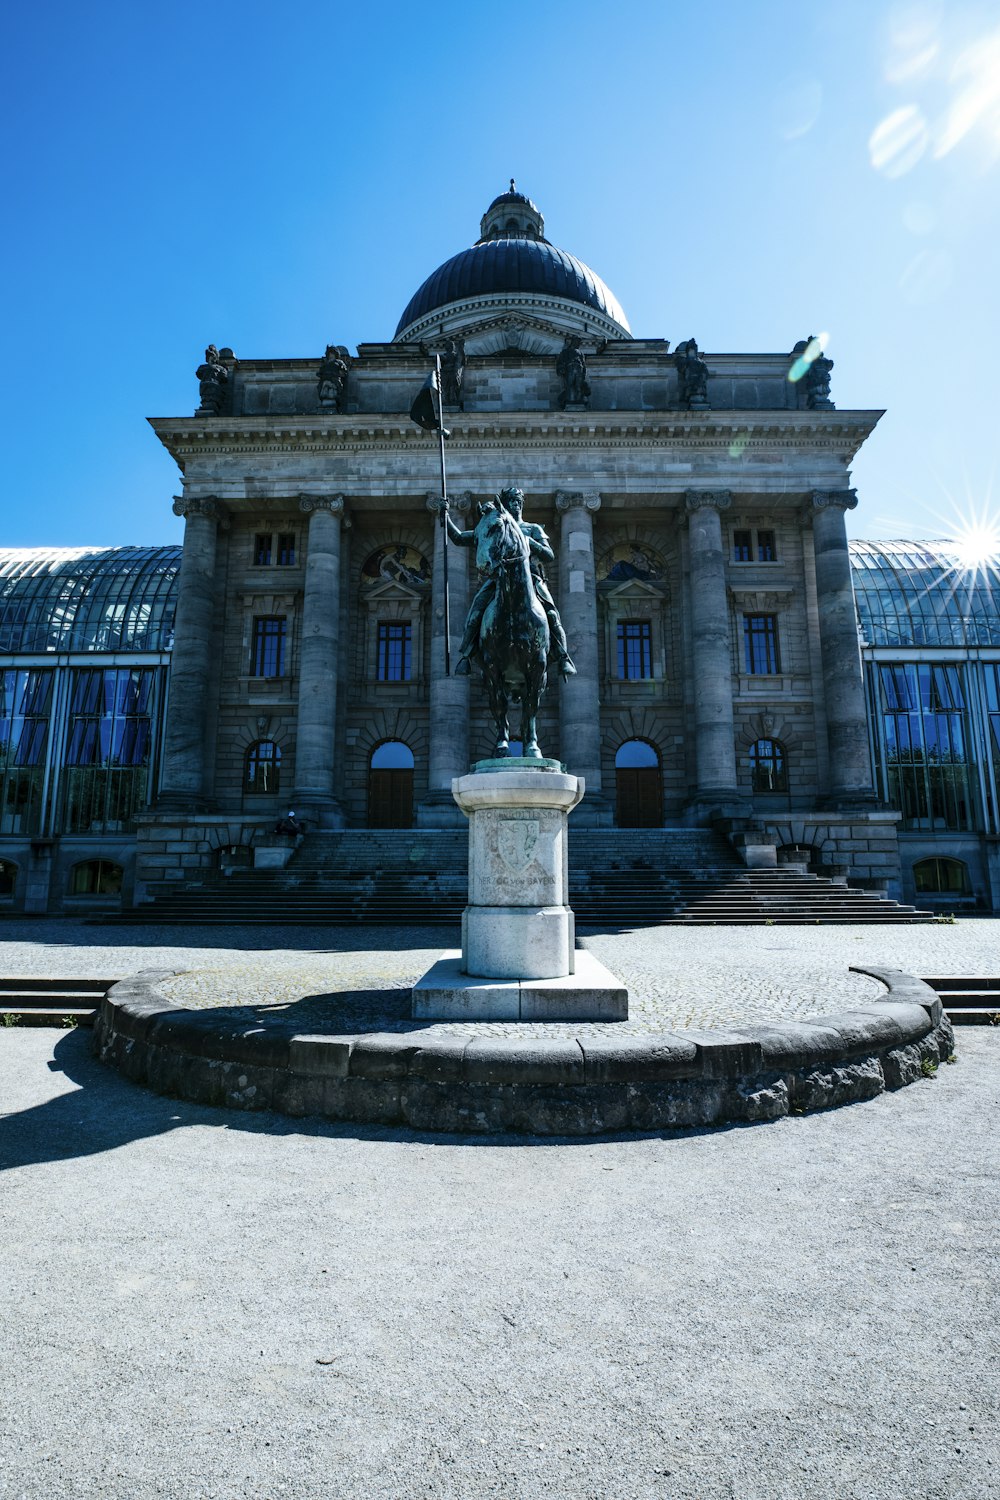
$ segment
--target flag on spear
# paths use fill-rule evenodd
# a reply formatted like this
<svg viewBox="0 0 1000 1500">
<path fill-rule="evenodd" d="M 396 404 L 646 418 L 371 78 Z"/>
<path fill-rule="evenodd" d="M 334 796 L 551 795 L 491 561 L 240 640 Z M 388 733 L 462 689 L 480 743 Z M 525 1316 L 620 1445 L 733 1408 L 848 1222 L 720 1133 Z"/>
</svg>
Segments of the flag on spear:
<svg viewBox="0 0 1000 1500">
<path fill-rule="evenodd" d="M 443 426 L 441 394 L 437 369 L 434 368 L 420 389 L 410 409 L 410 418 L 424 430 L 431 432 L 438 431 L 446 438 L 450 436 L 449 430 Z"/>
<path fill-rule="evenodd" d="M 442 538 L 444 641 L 444 675 L 450 675 L 450 610 L 448 576 L 448 509 L 445 443 L 451 432 L 443 426 L 440 374 L 440 355 L 436 355 L 432 371 L 423 384 L 410 409 L 410 418 L 424 430 L 438 433 L 440 463 L 442 504 L 440 514 Z"/>
</svg>

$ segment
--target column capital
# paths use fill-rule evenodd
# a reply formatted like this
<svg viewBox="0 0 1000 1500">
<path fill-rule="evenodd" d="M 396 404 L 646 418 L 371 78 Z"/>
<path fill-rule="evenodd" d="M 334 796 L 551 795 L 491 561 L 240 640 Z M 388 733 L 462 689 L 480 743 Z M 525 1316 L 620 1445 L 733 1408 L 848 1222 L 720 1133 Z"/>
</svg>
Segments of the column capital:
<svg viewBox="0 0 1000 1500">
<path fill-rule="evenodd" d="M 565 514 L 575 507 L 580 507 L 591 513 L 596 513 L 601 507 L 602 502 L 600 494 L 595 492 L 577 492 L 557 491 L 555 498 L 556 509 Z"/>
<path fill-rule="evenodd" d="M 449 510 L 465 516 L 471 507 L 472 491 L 465 491 L 449 497 L 448 502 Z M 439 514 L 444 500 L 437 492 L 428 492 L 426 499 L 426 509 L 433 514 Z"/>
<path fill-rule="evenodd" d="M 323 496 L 300 494 L 299 499 L 299 510 L 306 514 L 323 511 L 343 519 L 345 506 L 345 495 Z"/>
<path fill-rule="evenodd" d="M 185 518 L 202 517 L 221 523 L 226 528 L 229 524 L 229 514 L 216 495 L 195 496 L 173 496 L 172 510 L 174 514 Z"/>
<path fill-rule="evenodd" d="M 703 507 L 710 507 L 720 510 L 728 509 L 732 502 L 731 492 L 723 489 L 716 490 L 710 489 L 688 489 L 685 493 L 685 507 L 688 512 L 692 513 Z"/>
<path fill-rule="evenodd" d="M 818 490 L 812 491 L 812 502 L 814 509 L 821 510 L 832 506 L 845 510 L 852 510 L 857 507 L 858 502 L 856 490 L 852 489 L 831 490 L 833 491 Z"/>
</svg>

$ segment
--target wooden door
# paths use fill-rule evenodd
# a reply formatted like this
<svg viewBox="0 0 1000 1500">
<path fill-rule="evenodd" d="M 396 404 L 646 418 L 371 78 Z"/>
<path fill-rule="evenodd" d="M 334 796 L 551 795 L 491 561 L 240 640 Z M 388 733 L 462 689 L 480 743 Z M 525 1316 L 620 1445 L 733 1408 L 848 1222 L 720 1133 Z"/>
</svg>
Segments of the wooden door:
<svg viewBox="0 0 1000 1500">
<path fill-rule="evenodd" d="M 413 770 L 385 769 L 369 771 L 368 826 L 372 828 L 411 828 L 413 821 Z"/>
<path fill-rule="evenodd" d="M 635 828 L 662 827 L 662 782 L 661 771 L 658 766 L 641 766 L 637 767 L 619 767 L 616 771 L 616 820 L 618 826 Z"/>
</svg>

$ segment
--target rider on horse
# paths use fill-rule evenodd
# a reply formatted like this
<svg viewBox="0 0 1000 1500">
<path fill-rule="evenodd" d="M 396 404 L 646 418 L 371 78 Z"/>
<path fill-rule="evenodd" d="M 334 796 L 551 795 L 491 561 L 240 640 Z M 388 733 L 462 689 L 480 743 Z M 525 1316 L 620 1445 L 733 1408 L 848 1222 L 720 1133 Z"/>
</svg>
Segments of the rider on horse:
<svg viewBox="0 0 1000 1500">
<path fill-rule="evenodd" d="M 576 674 L 576 669 L 569 655 L 565 631 L 545 577 L 544 561 L 554 561 L 554 554 L 543 526 L 522 521 L 523 492 L 515 486 L 501 490 L 495 498 L 480 502 L 480 514 L 502 505 L 517 523 L 528 544 L 532 582 L 536 596 L 548 619 L 552 653 L 563 678 Z M 496 582 L 492 574 L 487 574 L 470 606 L 455 675 L 470 675 L 471 657 L 477 652 L 480 627 L 485 611 L 496 594 Z M 462 546 L 476 546 L 475 530 L 461 531 L 448 517 L 448 528 L 452 541 Z"/>
</svg>

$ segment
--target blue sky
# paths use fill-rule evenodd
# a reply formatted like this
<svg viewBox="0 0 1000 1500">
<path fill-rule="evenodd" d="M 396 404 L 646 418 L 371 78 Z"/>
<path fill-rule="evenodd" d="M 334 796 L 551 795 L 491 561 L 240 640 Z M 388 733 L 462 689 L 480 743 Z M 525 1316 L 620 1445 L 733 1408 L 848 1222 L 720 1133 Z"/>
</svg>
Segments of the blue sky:
<svg viewBox="0 0 1000 1500">
<path fill-rule="evenodd" d="M 762 2 L 553 3 L 324 5 L 180 0 L 168 6 L 44 3 L 12 12 L 0 74 L 8 145 L 2 414 L 6 479 L 3 545 L 153 543 L 182 537 L 170 506 L 180 478 L 144 418 L 191 413 L 197 403 L 196 367 L 209 340 L 247 357 L 321 355 L 325 344 L 390 338 L 407 298 L 437 264 L 477 237 L 479 216 L 512 174 L 544 211 L 548 236 L 593 266 L 619 297 L 637 335 L 697 339 L 706 351 L 787 350 L 801 336 L 828 332 L 836 404 L 888 410 L 853 471 L 861 502 L 851 521 L 856 535 L 949 535 L 971 516 L 1000 520 L 997 448 L 997 254 L 1000 219 L 1000 5 Z"/>
</svg>

